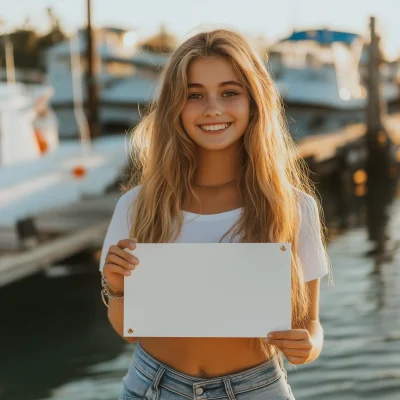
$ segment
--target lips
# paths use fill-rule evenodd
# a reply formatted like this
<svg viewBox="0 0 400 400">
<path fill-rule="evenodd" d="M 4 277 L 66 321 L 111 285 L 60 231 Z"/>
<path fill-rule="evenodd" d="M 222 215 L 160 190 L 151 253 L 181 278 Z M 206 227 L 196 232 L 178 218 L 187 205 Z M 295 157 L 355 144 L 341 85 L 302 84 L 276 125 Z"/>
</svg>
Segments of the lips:
<svg viewBox="0 0 400 400">
<path fill-rule="evenodd" d="M 204 132 L 210 134 L 210 133 L 212 134 L 221 133 L 227 130 L 232 124 L 232 122 L 228 123 L 227 123 L 209 124 L 199 125 L 199 128 Z M 226 128 L 216 130 L 206 129 L 202 127 L 204 126 L 218 126 L 220 125 L 227 125 Z"/>
</svg>

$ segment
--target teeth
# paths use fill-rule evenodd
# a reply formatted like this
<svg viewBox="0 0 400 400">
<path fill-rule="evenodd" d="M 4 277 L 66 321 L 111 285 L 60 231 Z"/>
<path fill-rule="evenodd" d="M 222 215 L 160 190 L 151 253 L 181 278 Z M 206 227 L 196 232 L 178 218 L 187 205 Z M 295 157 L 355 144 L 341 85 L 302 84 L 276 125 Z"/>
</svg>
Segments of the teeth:
<svg viewBox="0 0 400 400">
<path fill-rule="evenodd" d="M 206 130 L 216 131 L 217 130 L 221 130 L 226 128 L 230 125 L 228 124 L 220 124 L 216 125 L 202 125 L 201 127 Z"/>
</svg>

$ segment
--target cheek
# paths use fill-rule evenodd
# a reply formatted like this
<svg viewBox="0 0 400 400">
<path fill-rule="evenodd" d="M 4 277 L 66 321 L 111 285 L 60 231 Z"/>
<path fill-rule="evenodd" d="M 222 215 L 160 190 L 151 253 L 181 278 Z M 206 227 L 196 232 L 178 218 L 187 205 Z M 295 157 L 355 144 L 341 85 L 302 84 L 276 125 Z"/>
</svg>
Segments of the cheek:
<svg viewBox="0 0 400 400">
<path fill-rule="evenodd" d="M 190 105 L 186 105 L 182 111 L 181 116 L 182 123 L 185 128 L 189 128 L 193 124 L 196 117 L 196 112 L 192 106 Z"/>
<path fill-rule="evenodd" d="M 232 105 L 231 112 L 234 116 L 235 114 L 236 119 L 243 123 L 248 123 L 250 115 L 249 103 L 246 101 L 240 101 L 242 102 L 237 102 L 233 104 Z"/>
</svg>

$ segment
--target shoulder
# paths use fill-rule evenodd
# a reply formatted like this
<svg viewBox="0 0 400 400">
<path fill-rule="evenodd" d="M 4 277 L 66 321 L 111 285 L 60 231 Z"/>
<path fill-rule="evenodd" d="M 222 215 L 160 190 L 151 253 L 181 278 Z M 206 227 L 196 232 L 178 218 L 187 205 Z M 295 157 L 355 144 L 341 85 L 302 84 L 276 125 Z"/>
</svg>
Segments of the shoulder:
<svg viewBox="0 0 400 400">
<path fill-rule="evenodd" d="M 306 240 L 310 240 L 310 236 L 319 236 L 321 232 L 321 225 L 320 212 L 317 201 L 315 197 L 298 189 L 295 189 L 297 194 L 298 204 L 298 213 L 299 233 L 301 238 Z"/>
<path fill-rule="evenodd" d="M 300 213 L 300 216 L 312 217 L 316 215 L 319 213 L 317 200 L 314 197 L 307 193 L 297 188 L 294 188 L 298 201 L 298 205 Z"/>
<path fill-rule="evenodd" d="M 132 207 L 140 191 L 140 187 L 135 187 L 124 193 L 117 202 L 105 237 L 100 260 L 100 271 L 103 268 L 106 256 L 110 246 L 117 244 L 120 240 L 130 238 L 131 218 L 131 213 Z"/>
<path fill-rule="evenodd" d="M 141 188 L 141 186 L 139 185 L 129 190 L 122 195 L 119 199 L 116 205 L 116 210 L 129 210 L 136 200 Z"/>
<path fill-rule="evenodd" d="M 130 225 L 132 216 L 133 206 L 135 202 L 140 191 L 141 186 L 136 186 L 123 194 L 118 200 L 115 207 L 112 220 L 112 224 L 123 224 L 127 223 L 129 227 Z"/>
<path fill-rule="evenodd" d="M 324 239 L 322 233 L 322 227 L 319 214 L 319 210 L 317 200 L 312 196 L 300 190 L 296 189 L 298 194 L 299 212 L 298 239 L 298 254 L 303 268 L 304 278 L 305 282 L 320 278 L 327 274 L 329 269 L 327 255 L 325 250 Z"/>
</svg>

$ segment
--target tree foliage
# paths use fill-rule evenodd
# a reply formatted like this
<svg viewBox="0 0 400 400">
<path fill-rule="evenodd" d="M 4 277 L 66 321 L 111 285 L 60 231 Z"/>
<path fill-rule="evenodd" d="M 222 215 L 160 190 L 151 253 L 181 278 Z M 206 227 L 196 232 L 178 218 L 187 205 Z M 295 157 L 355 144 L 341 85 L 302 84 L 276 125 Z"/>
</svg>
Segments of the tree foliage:
<svg viewBox="0 0 400 400">
<path fill-rule="evenodd" d="M 59 18 L 54 14 L 52 8 L 47 8 L 47 14 L 50 24 L 50 29 L 46 32 L 42 34 L 38 33 L 30 24 L 28 17 L 22 25 L 6 35 L 0 35 L 0 65 L 5 66 L 5 43 L 7 39 L 13 44 L 14 63 L 16 68 L 25 69 L 43 69 L 43 64 L 42 60 L 44 51 L 48 48 L 63 40 L 67 37 L 63 29 Z"/>
<path fill-rule="evenodd" d="M 155 35 L 145 40 L 140 44 L 140 48 L 145 51 L 148 51 L 160 54 L 168 54 L 173 52 L 177 45 L 177 40 L 175 36 L 167 32 L 166 26 L 161 25 L 159 32 Z"/>
</svg>

